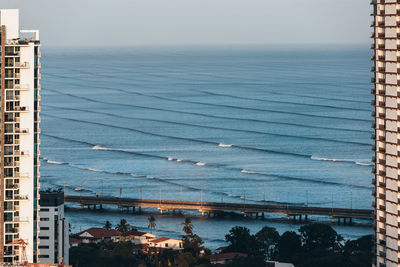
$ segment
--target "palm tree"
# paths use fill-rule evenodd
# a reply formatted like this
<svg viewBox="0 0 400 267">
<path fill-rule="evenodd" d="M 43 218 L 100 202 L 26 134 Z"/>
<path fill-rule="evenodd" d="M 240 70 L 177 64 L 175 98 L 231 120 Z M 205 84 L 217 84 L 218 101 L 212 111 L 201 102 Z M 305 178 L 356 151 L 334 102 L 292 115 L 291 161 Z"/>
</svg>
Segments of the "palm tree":
<svg viewBox="0 0 400 267">
<path fill-rule="evenodd" d="M 155 222 L 156 220 L 154 216 L 149 216 L 148 219 L 149 222 L 148 227 L 150 230 L 152 234 L 152 230 L 156 228 L 156 224 Z"/>
<path fill-rule="evenodd" d="M 117 225 L 116 229 L 121 232 L 123 233 L 127 232 L 130 228 L 130 226 L 125 219 L 121 219 L 119 224 Z"/>
<path fill-rule="evenodd" d="M 186 217 L 184 222 L 182 223 L 183 227 L 183 232 L 187 234 L 188 235 L 192 235 L 193 233 L 193 228 L 192 221 L 190 217 Z"/>
<path fill-rule="evenodd" d="M 104 228 L 110 230 L 112 228 L 112 224 L 108 221 L 107 220 L 104 226 Z"/>
</svg>

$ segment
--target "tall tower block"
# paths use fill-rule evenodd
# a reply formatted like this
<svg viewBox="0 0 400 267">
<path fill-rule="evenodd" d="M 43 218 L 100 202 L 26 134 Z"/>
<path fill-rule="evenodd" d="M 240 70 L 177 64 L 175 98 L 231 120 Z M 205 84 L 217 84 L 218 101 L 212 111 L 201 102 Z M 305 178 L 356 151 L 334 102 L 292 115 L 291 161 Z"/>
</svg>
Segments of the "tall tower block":
<svg viewBox="0 0 400 267">
<path fill-rule="evenodd" d="M 40 71 L 40 49 L 39 32 L 35 30 L 19 30 L 19 9 L 0 9 L 0 86 L 1 90 L 0 97 L 0 225 L 0 262 L 18 263 L 21 259 L 22 253 L 22 247 L 16 242 L 22 240 L 27 244 L 26 251 L 28 262 L 37 262 L 39 233 L 38 225 L 39 175 L 39 136 L 40 130 L 39 125 L 40 119 L 39 114 L 40 86 L 39 81 L 41 77 Z"/>
</svg>

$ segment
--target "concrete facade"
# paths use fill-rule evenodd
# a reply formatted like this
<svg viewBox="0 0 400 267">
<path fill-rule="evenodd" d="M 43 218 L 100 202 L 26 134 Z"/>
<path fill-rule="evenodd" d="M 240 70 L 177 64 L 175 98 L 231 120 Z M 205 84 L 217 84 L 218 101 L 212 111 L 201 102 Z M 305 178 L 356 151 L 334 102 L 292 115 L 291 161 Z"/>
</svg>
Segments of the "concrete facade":
<svg viewBox="0 0 400 267">
<path fill-rule="evenodd" d="M 40 225 L 40 233 L 39 237 L 40 241 L 39 248 L 40 252 L 39 257 L 39 263 L 47 263 L 54 264 L 60 262 L 63 257 L 65 265 L 69 265 L 69 225 L 68 220 L 64 215 L 64 193 L 57 191 L 40 191 L 40 209 L 39 213 L 40 217 L 39 227 Z"/>
<path fill-rule="evenodd" d="M 375 165 L 373 172 L 375 176 L 372 183 L 375 187 L 373 194 L 375 201 L 373 205 L 375 212 L 376 250 L 376 259 L 375 266 L 399 266 L 400 255 L 399 250 L 400 245 L 399 240 L 400 229 L 399 225 L 400 219 L 399 191 L 400 143 L 400 86 L 400 1 L 392 0 L 372 0 L 372 14 L 373 19 L 372 26 L 373 30 L 372 37 L 374 42 L 371 48 L 375 51 L 372 59 L 374 63 L 372 70 L 374 74 L 372 94 L 376 97 L 371 104 L 375 107 L 373 115 L 375 121 L 372 127 L 375 131 L 372 137 L 375 141 L 373 149 L 375 153 L 373 161 Z"/>
<path fill-rule="evenodd" d="M 38 253 L 38 236 L 39 230 L 38 226 L 39 216 L 38 212 L 39 188 L 39 146 L 40 142 L 39 137 L 40 130 L 39 125 L 40 120 L 39 115 L 40 108 L 39 103 L 40 98 L 39 91 L 41 89 L 39 81 L 41 77 L 40 70 L 40 41 L 35 38 L 39 36 L 37 30 L 25 31 L 22 35 L 19 26 L 19 11 L 15 9 L 0 9 L 1 37 L 1 103 L 0 120 L 1 130 L 0 137 L 1 143 L 0 188 L 0 262 L 16 263 L 21 261 L 22 255 L 21 243 L 22 239 L 27 245 L 25 250 L 28 262 L 36 262 Z"/>
</svg>

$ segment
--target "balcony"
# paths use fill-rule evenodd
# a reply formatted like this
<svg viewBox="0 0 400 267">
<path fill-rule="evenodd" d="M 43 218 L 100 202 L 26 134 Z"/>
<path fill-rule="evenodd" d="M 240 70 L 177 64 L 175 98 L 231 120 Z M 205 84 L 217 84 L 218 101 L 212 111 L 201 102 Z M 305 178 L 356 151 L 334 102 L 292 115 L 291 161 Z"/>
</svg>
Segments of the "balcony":
<svg viewBox="0 0 400 267">
<path fill-rule="evenodd" d="M 15 194 L 14 199 L 19 200 L 28 200 L 28 195 L 16 195 Z"/>
<path fill-rule="evenodd" d="M 29 152 L 27 151 L 15 150 L 14 153 L 14 155 L 28 156 L 29 154 Z"/>
<path fill-rule="evenodd" d="M 13 220 L 15 222 L 29 222 L 29 218 L 27 217 L 23 217 L 15 216 Z"/>
<path fill-rule="evenodd" d="M 19 90 L 24 90 L 25 91 L 30 89 L 29 86 L 30 85 L 14 85 L 14 89 Z"/>
<path fill-rule="evenodd" d="M 385 60 L 385 56 L 383 55 L 379 56 L 378 55 L 378 60 L 383 61 Z"/>
<path fill-rule="evenodd" d="M 15 128 L 15 133 L 24 134 L 28 134 L 29 133 L 29 129 L 25 128 L 19 129 L 21 128 Z"/>
<path fill-rule="evenodd" d="M 23 69 L 28 69 L 30 66 L 29 62 L 23 62 L 22 65 L 21 63 L 19 67 Z"/>
<path fill-rule="evenodd" d="M 29 110 L 29 108 L 25 106 L 21 106 L 17 107 L 14 107 L 14 111 L 24 112 L 28 112 Z"/>
</svg>

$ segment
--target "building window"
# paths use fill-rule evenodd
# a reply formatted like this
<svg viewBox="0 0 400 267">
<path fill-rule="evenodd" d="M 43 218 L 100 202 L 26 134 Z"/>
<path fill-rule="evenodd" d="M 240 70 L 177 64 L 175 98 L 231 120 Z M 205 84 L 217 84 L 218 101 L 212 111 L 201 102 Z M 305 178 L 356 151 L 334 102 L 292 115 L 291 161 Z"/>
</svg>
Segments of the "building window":
<svg viewBox="0 0 400 267">
<path fill-rule="evenodd" d="M 46 245 L 43 245 L 39 246 L 39 249 L 49 249 L 49 248 L 48 244 L 46 247 Z"/>
<path fill-rule="evenodd" d="M 40 230 L 49 230 L 49 227 L 40 227 Z"/>
<path fill-rule="evenodd" d="M 49 258 L 49 255 L 39 255 L 39 258 Z"/>
<path fill-rule="evenodd" d="M 39 236 L 39 239 L 48 240 L 49 238 L 49 236 Z"/>
<path fill-rule="evenodd" d="M 165 243 L 165 247 L 168 247 L 168 243 Z"/>
<path fill-rule="evenodd" d="M 50 210 L 47 208 L 41 208 L 40 211 L 42 212 L 43 211 L 48 212 Z"/>
<path fill-rule="evenodd" d="M 49 221 L 49 218 L 45 218 L 41 217 L 40 220 L 41 221 Z"/>
</svg>

